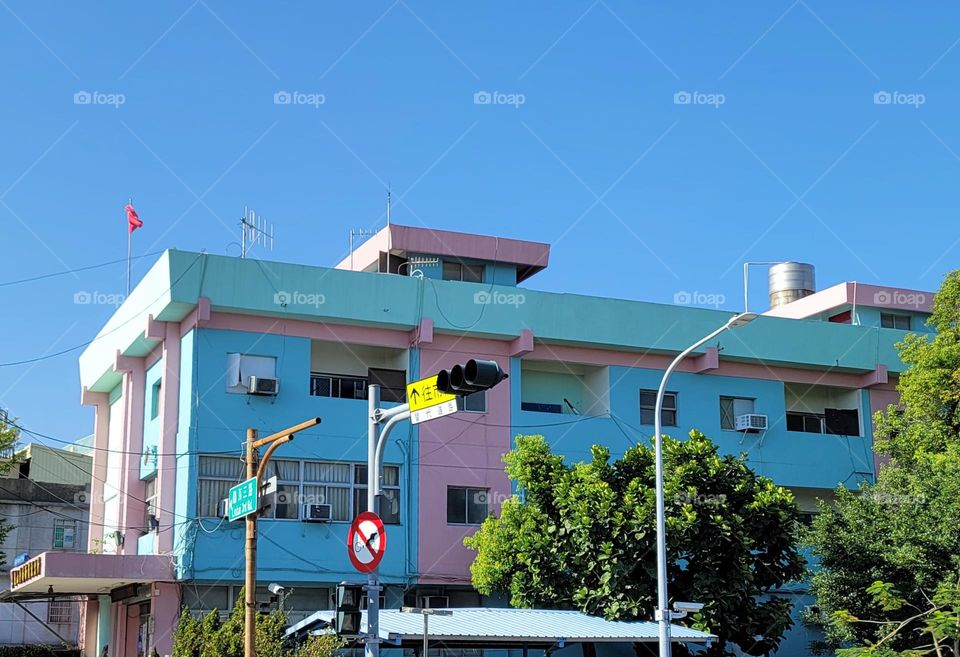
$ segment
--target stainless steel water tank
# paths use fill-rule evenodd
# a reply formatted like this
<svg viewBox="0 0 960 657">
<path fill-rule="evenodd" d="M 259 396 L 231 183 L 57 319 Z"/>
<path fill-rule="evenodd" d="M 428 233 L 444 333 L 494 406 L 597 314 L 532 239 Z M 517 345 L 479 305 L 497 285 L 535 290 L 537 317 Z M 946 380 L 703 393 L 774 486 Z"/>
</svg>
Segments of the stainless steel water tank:
<svg viewBox="0 0 960 657">
<path fill-rule="evenodd" d="M 816 291 L 815 282 L 815 269 L 813 265 L 807 263 L 793 262 L 785 262 L 771 266 L 769 270 L 769 296 L 771 308 L 776 308 L 810 295 Z"/>
</svg>

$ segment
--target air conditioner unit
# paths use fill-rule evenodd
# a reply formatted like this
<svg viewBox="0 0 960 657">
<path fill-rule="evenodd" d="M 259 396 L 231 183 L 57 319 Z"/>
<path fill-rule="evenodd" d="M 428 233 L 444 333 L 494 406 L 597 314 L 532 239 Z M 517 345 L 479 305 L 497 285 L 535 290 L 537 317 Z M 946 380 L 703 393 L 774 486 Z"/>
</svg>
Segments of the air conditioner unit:
<svg viewBox="0 0 960 657">
<path fill-rule="evenodd" d="M 248 387 L 248 394 L 254 395 L 275 396 L 278 394 L 279 384 L 279 380 L 275 378 L 270 378 L 250 376 Z"/>
<path fill-rule="evenodd" d="M 217 506 L 217 517 L 224 519 L 229 519 L 229 509 L 228 498 L 222 498 L 219 502 Z"/>
<path fill-rule="evenodd" d="M 766 431 L 768 427 L 768 420 L 766 415 L 753 413 L 738 415 L 735 420 L 735 429 L 738 431 L 753 432 Z"/>
<path fill-rule="evenodd" d="M 302 521 L 310 523 L 327 523 L 331 521 L 332 509 L 331 504 L 303 504 Z"/>
<path fill-rule="evenodd" d="M 444 596 L 433 595 L 429 596 L 420 596 L 420 607 L 425 608 L 437 609 L 440 608 L 445 608 L 449 607 L 449 596 Z"/>
</svg>

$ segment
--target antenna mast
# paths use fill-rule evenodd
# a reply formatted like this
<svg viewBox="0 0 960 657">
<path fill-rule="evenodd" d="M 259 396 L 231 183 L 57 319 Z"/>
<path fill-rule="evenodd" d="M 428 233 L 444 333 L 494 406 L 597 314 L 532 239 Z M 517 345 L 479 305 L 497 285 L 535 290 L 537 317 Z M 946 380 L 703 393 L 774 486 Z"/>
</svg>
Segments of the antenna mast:
<svg viewBox="0 0 960 657">
<path fill-rule="evenodd" d="M 252 210 L 245 206 L 243 215 L 241 219 L 241 258 L 245 258 L 254 246 L 263 246 L 269 251 L 273 251 L 274 239 L 274 225 L 264 219 Z"/>
</svg>

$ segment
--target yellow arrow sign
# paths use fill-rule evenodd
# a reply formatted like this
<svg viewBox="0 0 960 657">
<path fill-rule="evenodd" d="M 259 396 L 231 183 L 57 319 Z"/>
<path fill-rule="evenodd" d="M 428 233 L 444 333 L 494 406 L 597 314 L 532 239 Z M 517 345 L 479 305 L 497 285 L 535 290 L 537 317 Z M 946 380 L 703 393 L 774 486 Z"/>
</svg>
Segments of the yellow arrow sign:
<svg viewBox="0 0 960 657">
<path fill-rule="evenodd" d="M 439 391 L 436 386 L 438 377 L 435 375 L 407 384 L 407 398 L 411 412 L 415 412 L 419 410 L 435 406 L 456 400 L 456 395 L 444 393 Z"/>
</svg>

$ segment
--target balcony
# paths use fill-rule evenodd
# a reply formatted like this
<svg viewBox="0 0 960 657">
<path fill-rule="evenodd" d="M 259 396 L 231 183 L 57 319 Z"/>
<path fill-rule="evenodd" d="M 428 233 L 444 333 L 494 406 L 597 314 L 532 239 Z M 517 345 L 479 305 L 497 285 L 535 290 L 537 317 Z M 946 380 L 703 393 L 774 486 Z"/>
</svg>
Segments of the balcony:
<svg viewBox="0 0 960 657">
<path fill-rule="evenodd" d="M 320 341 L 313 341 L 311 345 L 310 396 L 358 400 L 366 399 L 368 384 L 379 384 L 381 388 L 381 399 L 386 402 L 405 402 L 406 373 L 408 365 L 408 352 L 404 349 Z"/>
</svg>

